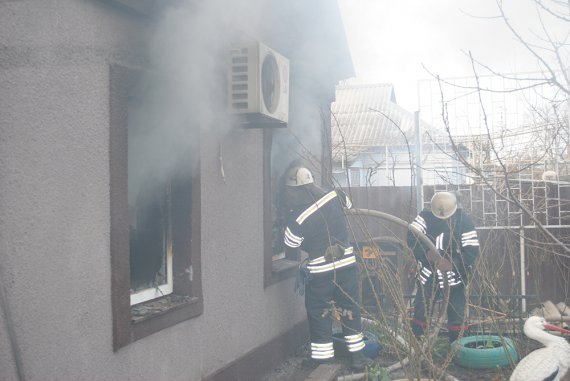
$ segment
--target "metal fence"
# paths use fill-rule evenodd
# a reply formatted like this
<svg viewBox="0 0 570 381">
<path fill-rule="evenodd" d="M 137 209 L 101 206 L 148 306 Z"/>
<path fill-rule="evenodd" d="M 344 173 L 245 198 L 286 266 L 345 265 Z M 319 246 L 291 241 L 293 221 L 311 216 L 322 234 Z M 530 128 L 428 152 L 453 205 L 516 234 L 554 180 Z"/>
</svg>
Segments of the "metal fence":
<svg viewBox="0 0 570 381">
<path fill-rule="evenodd" d="M 546 181 L 522 177 L 515 180 L 504 181 L 496 178 L 493 187 L 482 183 L 471 185 L 440 185 L 424 187 L 424 205 L 428 206 L 434 192 L 446 190 L 459 192 L 463 208 L 472 215 L 479 234 L 481 246 L 481 255 L 477 265 L 477 272 L 471 293 L 473 303 L 483 307 L 509 314 L 524 313 L 540 305 L 541 301 L 547 300 L 568 302 L 570 297 L 570 259 L 561 246 L 537 227 L 541 225 L 545 230 L 562 243 L 570 245 L 570 183 L 562 181 Z M 355 207 L 376 210 L 389 213 L 411 223 L 416 214 L 415 189 L 411 187 L 358 187 L 349 189 Z M 362 219 L 353 224 L 357 242 L 369 237 L 393 237 L 405 241 L 405 230 L 383 222 Z M 526 214 L 518 204 L 504 200 L 505 192 L 510 192 L 530 213 Z M 398 259 L 400 267 L 411 266 L 409 257 Z M 404 268 L 400 274 L 403 283 L 410 284 L 407 272 Z"/>
</svg>

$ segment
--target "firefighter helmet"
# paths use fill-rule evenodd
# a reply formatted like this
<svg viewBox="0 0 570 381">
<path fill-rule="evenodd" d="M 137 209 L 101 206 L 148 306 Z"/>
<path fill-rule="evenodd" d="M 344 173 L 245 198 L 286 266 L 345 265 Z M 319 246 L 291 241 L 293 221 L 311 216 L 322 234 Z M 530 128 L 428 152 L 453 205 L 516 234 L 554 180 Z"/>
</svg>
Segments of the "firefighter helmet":
<svg viewBox="0 0 570 381">
<path fill-rule="evenodd" d="M 285 185 L 295 187 L 314 183 L 314 179 L 312 173 L 305 167 L 293 167 L 288 173 Z"/>
<path fill-rule="evenodd" d="M 442 219 L 446 219 L 450 217 L 454 214 L 457 209 L 457 198 L 454 193 L 450 192 L 439 192 L 435 193 L 431 200 L 431 209 L 433 214 L 438 218 Z"/>
</svg>

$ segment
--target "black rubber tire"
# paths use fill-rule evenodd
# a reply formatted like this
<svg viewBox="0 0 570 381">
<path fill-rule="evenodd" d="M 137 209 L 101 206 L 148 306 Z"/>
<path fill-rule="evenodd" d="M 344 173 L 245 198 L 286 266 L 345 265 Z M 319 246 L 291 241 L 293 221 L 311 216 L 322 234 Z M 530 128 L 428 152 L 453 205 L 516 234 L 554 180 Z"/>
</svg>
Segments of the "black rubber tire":
<svg viewBox="0 0 570 381">
<path fill-rule="evenodd" d="M 488 369 L 507 366 L 518 362 L 518 355 L 514 343 L 510 338 L 490 335 L 480 336 L 472 336 L 464 337 L 454 342 L 453 345 L 457 350 L 454 357 L 454 361 L 457 365 L 468 368 L 479 369 Z M 466 345 L 478 342 L 490 342 L 499 346 L 491 348 L 471 348 Z"/>
</svg>

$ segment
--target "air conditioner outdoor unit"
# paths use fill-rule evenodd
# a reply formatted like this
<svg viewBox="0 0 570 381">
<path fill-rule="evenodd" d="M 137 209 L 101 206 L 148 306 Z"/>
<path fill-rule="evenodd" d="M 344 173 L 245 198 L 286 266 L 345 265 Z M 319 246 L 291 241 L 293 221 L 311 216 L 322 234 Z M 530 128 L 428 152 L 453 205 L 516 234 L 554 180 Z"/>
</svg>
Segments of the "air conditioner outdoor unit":
<svg viewBox="0 0 570 381">
<path fill-rule="evenodd" d="M 228 100 L 230 113 L 242 114 L 245 120 L 251 127 L 274 126 L 284 127 L 288 123 L 289 101 L 289 60 L 260 42 L 253 42 L 234 46 L 230 49 L 230 55 Z"/>
</svg>

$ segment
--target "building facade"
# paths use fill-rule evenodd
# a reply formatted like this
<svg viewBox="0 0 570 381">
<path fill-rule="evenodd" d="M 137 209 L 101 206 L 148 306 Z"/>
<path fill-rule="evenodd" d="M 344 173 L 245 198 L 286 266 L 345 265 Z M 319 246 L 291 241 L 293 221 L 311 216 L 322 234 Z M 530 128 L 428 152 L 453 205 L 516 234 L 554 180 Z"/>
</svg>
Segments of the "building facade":
<svg viewBox="0 0 570 381">
<path fill-rule="evenodd" d="M 295 258 L 273 260 L 272 237 L 276 183 L 289 162 L 300 158 L 302 151 L 288 148 L 298 135 L 304 137 L 305 148 L 322 164 L 329 158 L 321 113 L 334 97 L 334 83 L 353 74 L 337 5 L 326 1 L 265 3 L 261 1 L 211 2 L 134 0 L 25 0 L 0 3 L 0 167 L 1 184 L 0 211 L 0 380 L 251 380 L 269 369 L 307 339 L 306 320 L 303 299 L 293 294 Z M 289 60 L 290 70 L 272 78 L 289 87 L 287 126 L 248 120 L 228 108 L 228 51 L 236 41 L 260 41 Z M 320 61 L 340 63 L 326 73 L 320 67 Z"/>
</svg>

